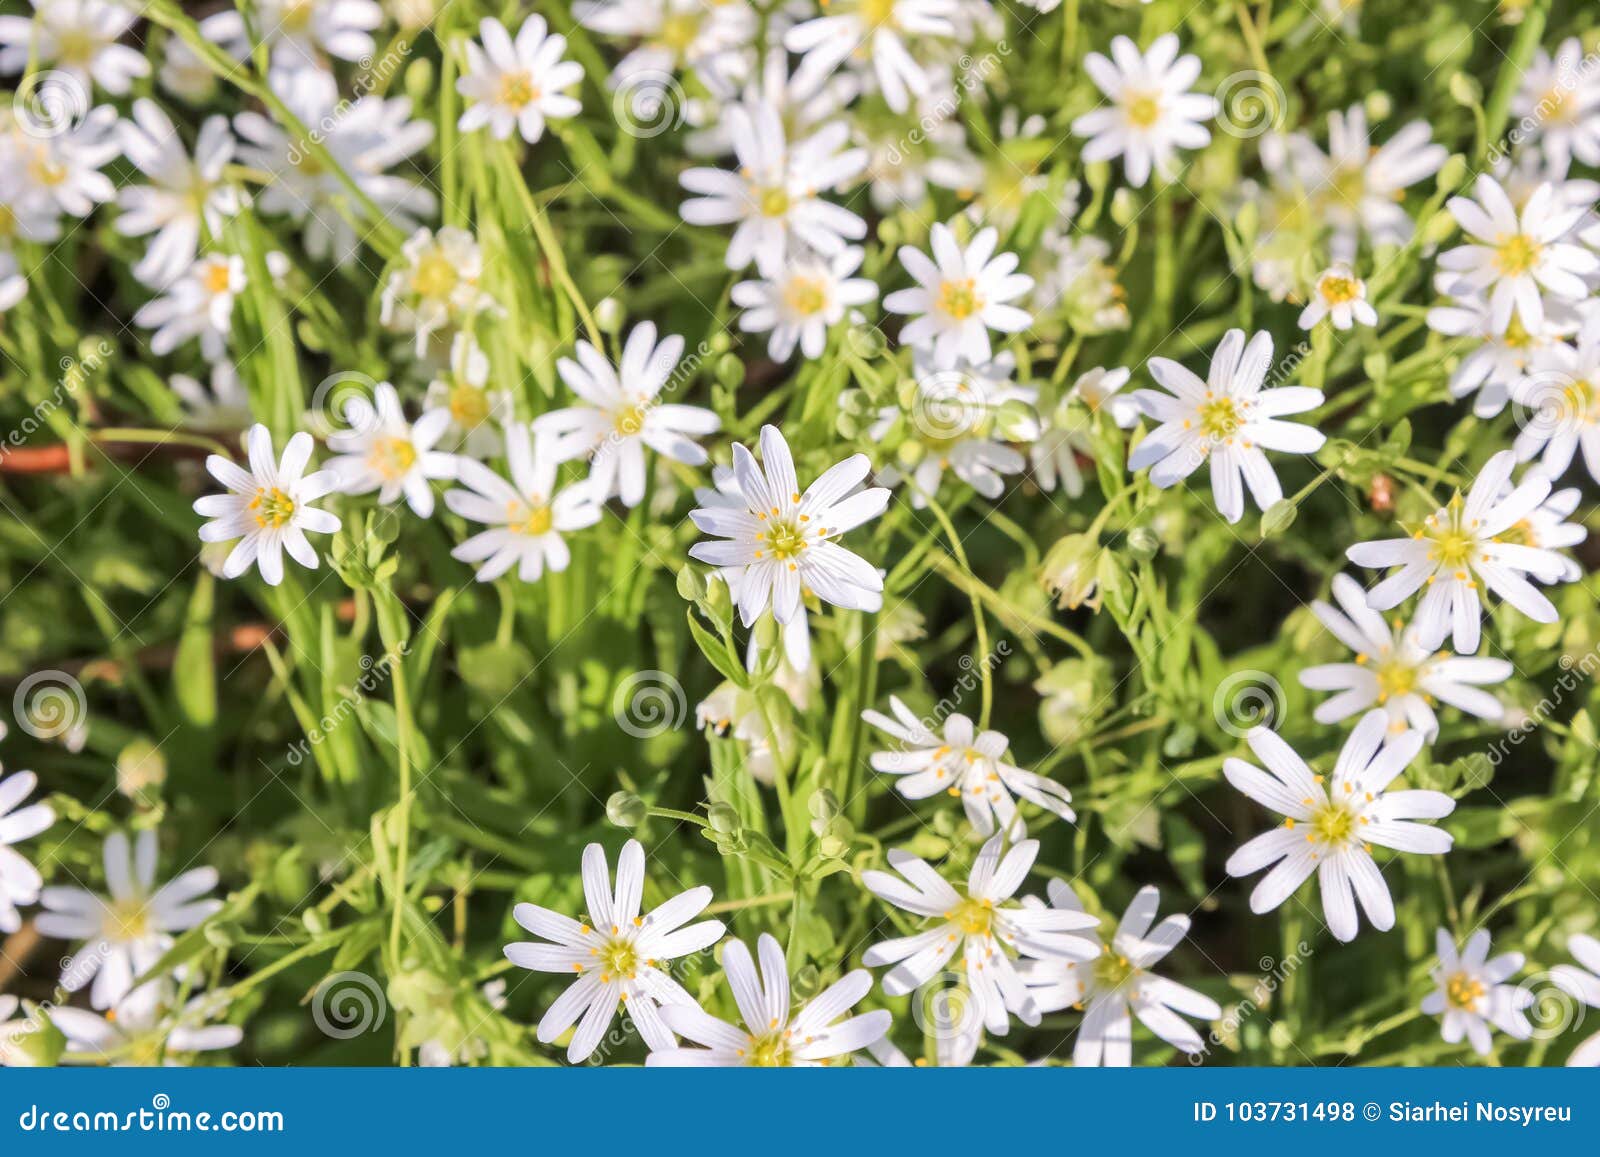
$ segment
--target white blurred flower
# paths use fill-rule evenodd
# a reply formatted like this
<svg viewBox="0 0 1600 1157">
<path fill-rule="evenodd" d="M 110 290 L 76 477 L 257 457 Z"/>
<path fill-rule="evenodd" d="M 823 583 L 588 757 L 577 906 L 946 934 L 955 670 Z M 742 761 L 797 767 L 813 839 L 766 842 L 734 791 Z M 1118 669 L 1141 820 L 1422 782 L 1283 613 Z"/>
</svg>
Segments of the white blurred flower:
<svg viewBox="0 0 1600 1157">
<path fill-rule="evenodd" d="M 381 299 L 380 321 L 395 330 L 414 329 L 416 354 L 422 357 L 433 334 L 448 326 L 459 326 L 481 312 L 496 312 L 498 303 L 481 286 L 483 267 L 481 248 L 471 232 L 446 225 L 435 232 L 425 227 L 418 228 L 401 248 L 405 264 L 391 273 L 385 283 Z"/>
<path fill-rule="evenodd" d="M 48 805 L 39 803 L 21 806 L 37 785 L 37 777 L 29 770 L 0 778 L 0 933 L 15 933 L 22 927 L 18 908 L 38 901 L 43 880 L 37 869 L 12 846 L 39 834 L 55 823 L 55 813 Z"/>
<path fill-rule="evenodd" d="M 254 32 L 271 51 L 271 68 L 289 71 L 320 71 L 328 69 L 326 57 L 355 62 L 372 53 L 376 47 L 370 33 L 383 23 L 383 8 L 374 0 L 256 0 L 252 7 Z M 242 13 L 229 9 L 205 18 L 199 23 L 202 34 L 230 51 L 237 59 L 245 60 L 252 46 Z"/>
<path fill-rule="evenodd" d="M 503 449 L 502 431 L 510 427 L 514 419 L 514 400 L 509 390 L 488 388 L 489 359 L 470 332 L 457 332 L 452 342 L 448 372 L 430 383 L 423 401 L 426 409 L 445 408 L 451 417 L 445 436 L 447 443 L 460 452 L 481 460 L 498 455 Z"/>
<path fill-rule="evenodd" d="M 570 118 L 582 110 L 580 100 L 566 92 L 584 78 L 581 64 L 563 59 L 567 41 L 562 34 L 549 34 L 546 20 L 537 14 L 526 17 L 513 41 L 503 23 L 487 17 L 480 24 L 481 46 L 473 41 L 466 42 L 467 70 L 457 81 L 456 89 L 472 103 L 461 116 L 457 128 L 466 133 L 487 126 L 497 139 L 506 141 L 515 130 L 530 144 L 542 138 L 548 118 Z"/>
<path fill-rule="evenodd" d="M 1160 177 L 1171 177 L 1177 149 L 1203 148 L 1210 140 L 1210 131 L 1201 123 L 1217 115 L 1219 105 L 1213 96 L 1188 91 L 1201 74 L 1201 60 L 1192 54 L 1179 57 L 1180 42 L 1176 34 L 1170 33 L 1158 37 L 1142 55 L 1133 40 L 1121 35 L 1111 41 L 1112 59 L 1091 51 L 1084 59 L 1084 71 L 1113 105 L 1080 115 L 1071 125 L 1074 135 L 1090 138 L 1081 152 L 1084 162 L 1105 161 L 1121 156 L 1129 184 L 1143 188 L 1153 171 Z"/>
<path fill-rule="evenodd" d="M 177 982 L 162 977 L 128 994 L 104 1015 L 63 1005 L 52 1009 L 49 1018 L 67 1039 L 65 1062 L 145 1067 L 183 1065 L 196 1053 L 221 1051 L 238 1046 L 244 1037 L 239 1026 L 215 1022 L 226 1016 L 227 1004 L 217 995 L 201 994 L 179 1005 Z"/>
<path fill-rule="evenodd" d="M 1600 166 L 1600 72 L 1591 56 L 1585 54 L 1578 37 L 1569 37 L 1560 44 L 1553 56 L 1543 48 L 1537 48 L 1532 61 L 1522 74 L 1521 84 L 1511 104 L 1511 113 L 1524 129 L 1523 140 L 1536 141 L 1550 165 L 1564 172 L 1574 158 L 1589 166 Z"/>
<path fill-rule="evenodd" d="M 235 298 L 244 290 L 247 281 L 243 258 L 214 252 L 196 260 L 180 278 L 168 285 L 160 296 L 140 307 L 133 316 L 134 323 L 153 330 L 149 343 L 152 354 L 163 356 L 192 340 L 199 339 L 202 354 L 208 361 L 218 361 L 226 356 Z"/>
<path fill-rule="evenodd" d="M 921 97 L 933 86 L 927 67 L 918 63 L 908 43 L 928 38 L 951 38 L 956 32 L 952 19 L 957 9 L 954 0 L 830 0 L 819 16 L 795 25 L 783 36 L 786 49 L 803 57 L 795 80 L 804 88 L 818 88 L 834 71 L 851 58 L 864 54 L 886 102 L 896 113 L 906 112 L 914 96 Z"/>
<path fill-rule="evenodd" d="M 128 94 L 135 79 L 147 76 L 151 67 L 139 49 L 119 43 L 138 19 L 138 13 L 122 4 L 100 0 L 30 0 L 35 10 L 33 18 L 12 15 L 0 16 L 0 73 L 22 73 L 32 62 L 35 69 L 51 69 L 67 74 L 88 93 L 91 82 L 116 97 Z"/>
</svg>

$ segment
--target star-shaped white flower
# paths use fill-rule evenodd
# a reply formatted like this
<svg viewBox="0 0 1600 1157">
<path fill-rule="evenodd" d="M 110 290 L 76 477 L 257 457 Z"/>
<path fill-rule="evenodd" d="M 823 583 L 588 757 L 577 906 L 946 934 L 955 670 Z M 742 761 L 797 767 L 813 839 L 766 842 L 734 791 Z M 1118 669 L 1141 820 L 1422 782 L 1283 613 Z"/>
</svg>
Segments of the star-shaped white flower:
<svg viewBox="0 0 1600 1157">
<path fill-rule="evenodd" d="M 929 233 L 932 258 L 910 245 L 899 248 L 900 262 L 918 284 L 916 288 L 898 290 L 884 298 L 884 309 L 913 317 L 901 330 L 900 340 L 906 344 L 931 350 L 935 369 L 951 369 L 963 358 L 974 364 L 988 362 L 992 355 L 988 329 L 1003 333 L 1019 333 L 1033 322 L 1030 313 L 1010 303 L 1033 288 L 1033 278 L 1015 272 L 1020 261 L 1015 253 L 995 254 L 999 233 L 992 227 L 980 230 L 964 249 L 948 226 L 936 222 Z"/>
<path fill-rule="evenodd" d="M 506 140 L 515 129 L 528 144 L 541 139 L 548 118 L 570 118 L 582 110 L 580 100 L 565 91 L 581 81 L 585 72 L 579 63 L 562 59 L 567 45 L 565 35 L 549 33 L 545 18 L 536 14 L 527 17 L 513 41 L 503 23 L 490 17 L 480 21 L 481 49 L 477 42 L 466 42 L 467 70 L 457 81 L 456 90 L 472 102 L 459 119 L 458 128 L 465 133 L 487 126 L 497 139 Z"/>
<path fill-rule="evenodd" d="M 1024 882 L 1040 848 L 1036 840 L 1019 841 L 1002 856 L 1003 834 L 996 834 L 983 845 L 970 871 L 964 896 L 924 860 L 898 849 L 888 852 L 888 864 L 899 874 L 870 870 L 862 873 L 862 883 L 870 892 L 897 908 L 937 921 L 925 931 L 876 943 L 862 957 L 867 966 L 894 965 L 882 980 L 883 992 L 893 997 L 907 994 L 934 977 L 960 950 L 965 978 L 987 1029 L 998 1036 L 1007 1032 L 1012 1014 L 1028 1025 L 1038 1025 L 1042 1014 L 1018 971 L 1018 958 L 1054 958 L 1083 962 L 1100 954 L 1097 941 L 1074 934 L 1096 926 L 1099 921 L 1086 913 L 1007 904 Z"/>
<path fill-rule="evenodd" d="M 863 720 L 902 743 L 900 750 L 874 752 L 869 761 L 875 771 L 900 776 L 895 789 L 907 799 L 924 799 L 942 792 L 959 798 L 970 823 L 985 838 L 999 829 L 1013 836 L 1026 832 L 1012 795 L 1018 796 L 1067 821 L 1075 821 L 1069 790 L 1055 782 L 1006 762 L 1009 740 L 997 731 L 976 732 L 968 716 L 952 712 L 943 721 L 942 734 L 936 734 L 896 696 L 889 697 L 894 719 L 870 709 L 862 713 Z"/>
<path fill-rule="evenodd" d="M 584 923 L 528 902 L 516 905 L 512 915 L 521 927 L 551 943 L 519 942 L 505 946 L 505 955 L 514 965 L 536 971 L 575 975 L 572 985 L 548 1008 L 536 1031 L 540 1042 L 551 1043 L 574 1025 L 578 1026 L 567 1048 L 568 1061 L 579 1064 L 598 1047 L 621 1003 L 651 1050 L 673 1049 L 675 1042 L 661 1016 L 664 1005 L 693 1005 L 693 999 L 660 964 L 702 951 L 723 937 L 724 923 L 712 919 L 683 927 L 711 902 L 711 889 L 704 886 L 688 889 L 641 916 L 640 909 L 645 877 L 645 854 L 638 840 L 628 840 L 619 856 L 614 891 L 601 844 L 587 844 L 582 859 L 582 880 L 589 917 Z"/>
<path fill-rule="evenodd" d="M 1088 963 L 1058 958 L 1022 961 L 1023 975 L 1042 1012 L 1074 1008 L 1085 1012 L 1073 1051 L 1074 1066 L 1128 1067 L 1132 1062 L 1131 1017 L 1136 1017 L 1156 1036 L 1193 1057 L 1205 1051 L 1205 1044 L 1198 1032 L 1181 1017 L 1188 1016 L 1211 1022 L 1222 1015 L 1218 1003 L 1193 989 L 1150 972 L 1186 937 L 1191 923 L 1187 916 L 1173 913 L 1152 928 L 1160 899 L 1158 888 L 1145 885 L 1131 901 L 1109 943 L 1102 943 L 1097 932 L 1077 933 L 1101 948 L 1100 954 Z M 1083 913 L 1083 905 L 1071 887 L 1057 878 L 1046 885 L 1052 908 Z"/>
<path fill-rule="evenodd" d="M 759 971 L 743 941 L 731 941 L 722 952 L 723 969 L 743 1022 L 742 1028 L 712 1016 L 692 1002 L 662 1008 L 662 1017 L 670 1029 L 703 1048 L 663 1046 L 650 1053 L 646 1065 L 660 1067 L 817 1067 L 848 1056 L 883 1039 L 893 1018 L 887 1009 L 848 1015 L 871 988 L 871 976 L 865 969 L 857 969 L 823 990 L 793 1013 L 787 962 L 775 937 L 764 933 L 758 938 Z"/>
<path fill-rule="evenodd" d="M 870 461 L 860 453 L 826 470 L 801 494 L 788 444 L 776 426 L 763 426 L 760 433 L 761 465 L 743 445 L 734 444 L 734 474 L 743 502 L 743 508 L 719 505 L 692 510 L 690 517 L 701 531 L 727 541 L 701 541 L 690 548 L 689 556 L 732 573 L 742 622 L 749 627 L 770 603 L 777 622 L 787 624 L 803 612 L 802 592 L 811 591 L 821 600 L 846 609 L 875 610 L 882 604 L 883 580 L 877 569 L 833 540 L 883 513 L 891 493 L 885 488 L 857 489 L 870 471 Z"/>
<path fill-rule="evenodd" d="M 1440 728 L 1433 707 L 1436 700 L 1482 719 L 1499 720 L 1504 714 L 1504 706 L 1495 696 L 1477 686 L 1503 682 L 1513 674 L 1513 664 L 1500 659 L 1457 656 L 1423 647 L 1417 641 L 1415 630 L 1396 622 L 1393 629 L 1367 602 L 1367 594 L 1356 580 L 1342 573 L 1332 580 L 1332 593 L 1342 610 L 1318 599 L 1312 603 L 1313 613 L 1331 633 L 1354 652 L 1354 662 L 1319 665 L 1304 669 L 1298 678 L 1308 689 L 1340 692 L 1317 707 L 1313 716 L 1319 723 L 1331 724 L 1378 706 L 1388 714 L 1392 732 L 1415 728 L 1432 740 Z"/>
<path fill-rule="evenodd" d="M 1524 1011 L 1535 1003 L 1534 993 L 1520 986 L 1504 983 L 1522 968 L 1526 957 L 1518 951 L 1488 958 L 1492 938 L 1486 929 L 1477 930 L 1458 954 L 1453 936 L 1443 927 L 1435 933 L 1439 964 L 1430 972 L 1437 988 L 1423 999 L 1420 1010 L 1429 1016 L 1440 1016 L 1443 1040 L 1454 1045 L 1466 1037 L 1477 1054 L 1486 1057 L 1491 1049 L 1491 1029 L 1498 1029 L 1517 1040 L 1528 1040 L 1534 1031 Z"/>
<path fill-rule="evenodd" d="M 1480 642 L 1482 605 L 1480 584 L 1535 621 L 1549 623 L 1560 618 L 1555 606 L 1524 577 L 1529 575 L 1549 584 L 1563 579 L 1567 560 L 1553 551 L 1518 541 L 1517 527 L 1541 505 L 1552 491 L 1550 479 L 1532 470 L 1507 494 L 1516 455 L 1510 450 L 1494 455 L 1478 474 L 1464 502 L 1458 491 L 1447 505 L 1428 517 L 1410 537 L 1357 543 L 1346 550 L 1348 558 L 1357 565 L 1375 568 L 1399 568 L 1369 591 L 1368 604 L 1376 610 L 1388 610 L 1426 586 L 1412 621 L 1421 648 L 1436 648 L 1450 635 L 1457 654 L 1475 655 Z"/>
<path fill-rule="evenodd" d="M 413 424 L 405 416 L 396 389 L 387 381 L 375 385 L 372 402 L 359 397 L 347 401 L 343 417 L 352 428 L 328 436 L 328 448 L 336 454 L 326 464 L 340 479 L 340 488 L 345 494 L 357 495 L 377 491 L 379 503 L 390 504 L 402 497 L 418 517 L 431 518 L 435 504 L 431 481 L 455 479 L 457 456 L 432 449 L 451 422 L 449 411 L 443 407 L 426 410 Z"/>
<path fill-rule="evenodd" d="M 1243 518 L 1245 488 L 1263 511 L 1283 497 L 1282 488 L 1264 451 L 1310 454 L 1321 448 L 1326 438 L 1312 426 L 1282 421 L 1283 416 L 1316 408 L 1325 400 L 1319 390 L 1301 386 L 1261 388 L 1272 365 L 1273 343 L 1269 333 L 1259 332 L 1246 344 L 1243 330 L 1228 330 L 1212 359 L 1206 382 L 1173 360 L 1153 357 L 1148 364 L 1153 378 L 1171 394 L 1141 388 L 1132 395 L 1146 415 L 1160 424 L 1132 450 L 1128 465 L 1134 471 L 1150 467 L 1150 481 L 1161 489 L 1177 484 L 1209 460 L 1213 494 L 1219 511 L 1232 524 Z"/>
<path fill-rule="evenodd" d="M 1084 162 L 1105 161 L 1121 156 L 1129 184 L 1142 188 L 1153 170 L 1160 176 L 1170 176 L 1177 149 L 1204 147 L 1210 140 L 1210 131 L 1201 123 L 1217 115 L 1219 104 L 1213 96 L 1189 92 L 1201 71 L 1201 60 L 1192 54 L 1179 57 L 1180 42 L 1176 34 L 1170 33 L 1158 37 L 1143 55 L 1127 36 L 1117 36 L 1111 43 L 1112 60 L 1091 51 L 1084 60 L 1085 71 L 1113 105 L 1080 115 L 1072 124 L 1073 134 L 1090 138 L 1082 153 Z"/>
<path fill-rule="evenodd" d="M 302 431 L 291 437 L 280 460 L 275 460 L 271 436 L 265 425 L 256 424 L 247 432 L 248 470 L 219 455 L 211 455 L 206 462 L 208 471 L 229 490 L 226 494 L 204 496 L 193 503 L 195 512 L 210 520 L 199 529 L 200 541 L 209 543 L 239 540 L 223 564 L 223 577 L 236 578 L 256 564 L 264 581 L 275 586 L 283 579 L 283 552 L 308 569 L 316 569 L 319 560 L 305 533 L 334 533 L 341 525 L 337 516 L 309 505 L 336 489 L 339 477 L 331 469 L 305 474 L 314 445 L 311 435 Z"/>
<path fill-rule="evenodd" d="M 1357 277 L 1349 265 L 1340 263 L 1328 268 L 1319 275 L 1314 286 L 1311 300 L 1302 311 L 1298 319 L 1299 328 L 1310 330 L 1326 317 L 1336 330 L 1349 330 L 1357 323 L 1367 326 L 1376 326 L 1378 319 L 1377 313 L 1366 297 L 1367 289 L 1365 281 Z"/>
<path fill-rule="evenodd" d="M 1326 783 L 1273 731 L 1260 727 L 1250 730 L 1246 740 L 1267 771 L 1239 758 L 1228 758 L 1223 769 L 1228 782 L 1250 798 L 1286 817 L 1284 825 L 1249 840 L 1227 860 L 1226 872 L 1240 878 L 1275 864 L 1250 894 L 1250 907 L 1257 915 L 1279 908 L 1313 873 L 1319 876 L 1324 914 L 1330 930 L 1339 941 L 1353 941 L 1358 929 L 1357 898 L 1374 928 L 1387 931 L 1396 922 L 1392 897 L 1371 851 L 1372 844 L 1412 853 L 1437 855 L 1448 852 L 1453 841 L 1449 833 L 1413 821 L 1442 818 L 1453 811 L 1456 803 L 1445 793 L 1428 790 L 1386 790 L 1419 753 L 1425 738 L 1419 730 L 1390 734 L 1387 713 L 1378 709 L 1365 715 L 1348 738 Z"/>
<path fill-rule="evenodd" d="M 850 245 L 829 258 L 810 253 L 789 254 L 779 271 L 764 279 L 739 282 L 732 289 L 730 299 L 743 310 L 739 322 L 740 331 L 754 333 L 771 332 L 767 352 L 774 361 L 786 361 L 798 345 L 805 359 L 820 359 L 826 347 L 829 330 L 844 318 L 847 310 L 875 300 L 879 289 L 870 279 L 852 277 L 863 260 L 864 250 Z"/>
</svg>

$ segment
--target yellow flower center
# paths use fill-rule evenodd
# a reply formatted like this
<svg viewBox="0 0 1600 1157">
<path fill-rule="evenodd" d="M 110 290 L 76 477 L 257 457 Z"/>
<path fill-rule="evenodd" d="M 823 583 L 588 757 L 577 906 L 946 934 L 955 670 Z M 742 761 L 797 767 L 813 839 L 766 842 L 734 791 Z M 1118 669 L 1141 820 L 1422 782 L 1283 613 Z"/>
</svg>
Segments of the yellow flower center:
<svg viewBox="0 0 1600 1157">
<path fill-rule="evenodd" d="M 1333 175 L 1330 182 L 1330 199 L 1353 208 L 1366 196 L 1366 172 L 1361 166 L 1347 165 L 1339 168 Z"/>
<path fill-rule="evenodd" d="M 71 28 L 59 32 L 57 36 L 57 57 L 63 63 L 79 65 L 86 65 L 94 58 L 100 47 L 100 43 L 93 35 L 81 28 Z"/>
<path fill-rule="evenodd" d="M 1112 950 L 1106 950 L 1096 957 L 1093 966 L 1094 977 L 1097 985 L 1104 989 L 1115 989 L 1120 987 L 1140 971 L 1128 959 Z"/>
<path fill-rule="evenodd" d="M 448 407 L 454 421 L 463 427 L 474 428 L 488 419 L 490 407 L 486 389 L 468 384 L 458 383 L 450 390 Z"/>
<path fill-rule="evenodd" d="M 1465 577 L 1464 569 L 1472 559 L 1479 545 L 1479 537 L 1472 526 L 1465 524 L 1461 497 L 1459 491 L 1451 500 L 1444 513 L 1444 524 L 1436 528 L 1432 521 L 1423 534 L 1432 544 L 1428 558 L 1443 568 L 1455 568 L 1459 577 Z"/>
<path fill-rule="evenodd" d="M 787 1030 L 774 1031 L 752 1038 L 748 1054 L 747 1064 L 753 1067 L 789 1067 L 793 1065 L 793 1056 Z"/>
<path fill-rule="evenodd" d="M 1558 84 L 1546 92 L 1539 105 L 1544 112 L 1546 121 L 1569 122 L 1577 115 L 1576 102 L 1571 101 L 1568 89 Z"/>
<path fill-rule="evenodd" d="M 1243 416 L 1236 401 L 1230 397 L 1208 397 L 1198 409 L 1198 418 L 1203 432 L 1212 440 L 1227 440 L 1234 436 L 1243 425 Z"/>
<path fill-rule="evenodd" d="M 519 110 L 538 99 L 541 94 L 539 88 L 535 86 L 529 73 L 524 71 L 503 74 L 499 79 L 496 92 L 496 103 Z"/>
<path fill-rule="evenodd" d="M 438 298 L 448 296 L 459 282 L 459 272 L 439 249 L 432 249 L 423 255 L 418 261 L 412 276 L 413 288 L 418 295 L 425 298 Z"/>
<path fill-rule="evenodd" d="M 537 537 L 549 533 L 553 526 L 553 517 L 549 507 L 541 503 L 509 511 L 508 528 L 514 532 L 532 537 Z"/>
<path fill-rule="evenodd" d="M 937 300 L 937 308 L 949 317 L 958 320 L 964 320 L 981 310 L 983 303 L 975 288 L 975 281 L 969 278 L 961 281 L 942 281 Z"/>
<path fill-rule="evenodd" d="M 130 942 L 144 939 L 151 934 L 150 914 L 146 901 L 140 897 L 111 901 L 107 908 L 102 925 L 102 934 L 105 939 L 114 942 Z"/>
<path fill-rule="evenodd" d="M 645 426 L 648 407 L 637 404 L 629 404 L 615 413 L 614 429 L 617 434 L 624 437 L 633 437 L 641 433 Z"/>
<path fill-rule="evenodd" d="M 1139 129 L 1149 129 L 1160 119 L 1162 108 L 1158 93 L 1140 92 L 1127 95 L 1125 99 L 1126 116 L 1130 124 Z"/>
<path fill-rule="evenodd" d="M 1412 694 L 1416 688 L 1419 676 L 1419 669 L 1396 658 L 1376 668 L 1374 672 L 1379 688 L 1378 702 L 1383 703 L 1392 697 L 1401 697 Z"/>
<path fill-rule="evenodd" d="M 311 26 L 315 10 L 315 0 L 290 0 L 283 8 L 280 21 L 284 30 L 292 35 L 306 32 Z"/>
<path fill-rule="evenodd" d="M 828 304 L 827 281 L 818 277 L 794 276 L 785 287 L 783 296 L 786 303 L 794 312 L 803 315 L 810 315 L 822 312 Z"/>
<path fill-rule="evenodd" d="M 257 525 L 262 528 L 280 528 L 289 522 L 295 513 L 296 505 L 286 492 L 277 487 L 267 488 L 263 487 L 258 489 L 247 507 L 253 512 Z"/>
<path fill-rule="evenodd" d="M 1307 838 L 1313 842 L 1322 842 L 1335 849 L 1350 842 L 1358 816 L 1336 800 L 1322 805 L 1313 812 L 1310 821 L 1311 830 Z"/>
<path fill-rule="evenodd" d="M 871 30 L 894 24 L 896 0 L 862 0 L 860 12 L 863 21 Z"/>
<path fill-rule="evenodd" d="M 994 916 L 994 909 L 991 901 L 967 898 L 945 915 L 947 919 L 958 926 L 964 934 L 971 936 L 983 936 L 990 933 Z"/>
<path fill-rule="evenodd" d="M 1359 295 L 1358 283 L 1353 278 L 1335 275 L 1324 277 L 1319 284 L 1319 291 L 1325 302 L 1330 306 L 1335 306 L 1356 300 Z"/>
<path fill-rule="evenodd" d="M 0 204 L 0 237 L 9 240 L 16 237 L 18 232 L 17 225 L 17 218 L 15 212 L 10 206 Z"/>
<path fill-rule="evenodd" d="M 633 941 L 612 938 L 599 952 L 602 971 L 602 980 L 618 977 L 629 979 L 635 978 L 640 964 L 640 959 Z"/>
<path fill-rule="evenodd" d="M 372 444 L 368 457 L 370 466 L 385 478 L 391 480 L 403 477 L 416 463 L 417 453 L 409 439 L 397 437 L 378 437 Z"/>
<path fill-rule="evenodd" d="M 791 199 L 786 189 L 780 186 L 759 189 L 757 198 L 760 211 L 766 217 L 780 217 L 787 213 L 791 204 Z"/>
<path fill-rule="evenodd" d="M 51 156 L 42 148 L 35 147 L 31 152 L 26 167 L 30 179 L 36 184 L 51 187 L 58 186 L 64 182 L 68 174 L 66 167 L 55 162 Z"/>
<path fill-rule="evenodd" d="M 1486 989 L 1481 981 L 1464 972 L 1458 972 L 1448 978 L 1445 987 L 1445 995 L 1450 1006 L 1462 1010 L 1471 1011 L 1475 1009 L 1477 1001 L 1485 995 Z"/>
<path fill-rule="evenodd" d="M 208 265 L 203 275 L 203 284 L 207 292 L 215 296 L 229 291 L 231 286 L 231 272 L 226 262 L 215 262 Z"/>
<path fill-rule="evenodd" d="M 774 520 L 769 525 L 759 541 L 764 544 L 765 551 L 775 558 L 781 560 L 791 559 L 799 555 L 808 545 L 803 531 L 794 522 Z M 763 551 L 757 551 L 757 558 L 762 557 Z"/>
<path fill-rule="evenodd" d="M 1495 267 L 1505 276 L 1518 276 L 1530 272 L 1539 261 L 1543 248 L 1535 239 L 1525 234 L 1518 233 L 1497 238 L 1494 260 Z"/>
<path fill-rule="evenodd" d="M 689 50 L 698 36 L 701 20 L 701 12 L 694 10 L 671 13 L 664 18 L 658 35 L 661 44 L 677 55 L 682 55 Z"/>
<path fill-rule="evenodd" d="M 1517 350 L 1525 350 L 1531 348 L 1534 344 L 1534 339 L 1521 321 L 1518 313 L 1513 312 L 1508 322 L 1506 331 L 1502 337 L 1503 343 L 1509 348 Z"/>
</svg>

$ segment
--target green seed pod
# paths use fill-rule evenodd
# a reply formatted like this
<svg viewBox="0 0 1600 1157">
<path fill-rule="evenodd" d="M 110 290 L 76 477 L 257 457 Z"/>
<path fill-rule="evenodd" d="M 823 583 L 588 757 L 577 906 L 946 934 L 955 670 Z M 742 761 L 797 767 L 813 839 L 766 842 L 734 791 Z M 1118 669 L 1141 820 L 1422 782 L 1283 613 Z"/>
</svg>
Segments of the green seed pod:
<svg viewBox="0 0 1600 1157">
<path fill-rule="evenodd" d="M 630 792 L 619 790 L 609 797 L 606 804 L 606 812 L 609 822 L 618 827 L 628 829 L 636 828 L 646 818 L 646 805 L 638 796 Z"/>
<path fill-rule="evenodd" d="M 738 815 L 734 808 L 726 803 L 719 802 L 712 804 L 708 810 L 708 821 L 712 830 L 723 835 L 730 835 L 739 831 L 742 826 Z"/>
</svg>

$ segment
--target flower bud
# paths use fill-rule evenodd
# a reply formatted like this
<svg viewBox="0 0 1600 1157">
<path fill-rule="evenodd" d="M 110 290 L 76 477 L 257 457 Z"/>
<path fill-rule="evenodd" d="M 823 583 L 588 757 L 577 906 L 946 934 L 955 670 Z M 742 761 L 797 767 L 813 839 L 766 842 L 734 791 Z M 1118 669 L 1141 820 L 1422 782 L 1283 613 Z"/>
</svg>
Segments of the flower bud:
<svg viewBox="0 0 1600 1157">
<path fill-rule="evenodd" d="M 732 806 L 723 802 L 712 803 L 708 810 L 708 821 L 713 831 L 723 835 L 730 835 L 739 831 L 742 826 L 738 814 Z"/>
<path fill-rule="evenodd" d="M 621 302 L 616 297 L 608 296 L 597 303 L 593 311 L 594 317 L 597 325 L 604 334 L 615 334 L 619 332 L 625 318 L 625 310 Z"/>
<path fill-rule="evenodd" d="M 1076 609 L 1093 596 L 1098 581 L 1097 560 L 1101 549 L 1096 538 L 1085 533 L 1065 536 L 1051 548 L 1043 561 L 1041 581 L 1061 609 Z"/>
<path fill-rule="evenodd" d="M 628 791 L 620 790 L 611 794 L 606 803 L 606 812 L 609 822 L 618 827 L 626 829 L 636 828 L 646 817 L 646 804 L 636 795 Z"/>
</svg>

